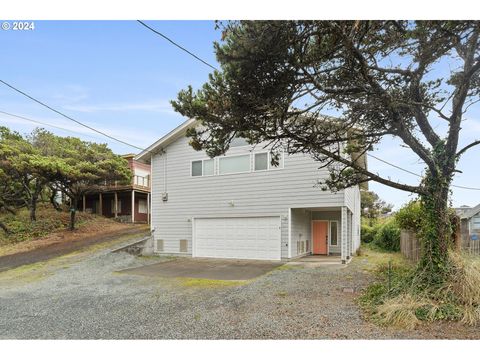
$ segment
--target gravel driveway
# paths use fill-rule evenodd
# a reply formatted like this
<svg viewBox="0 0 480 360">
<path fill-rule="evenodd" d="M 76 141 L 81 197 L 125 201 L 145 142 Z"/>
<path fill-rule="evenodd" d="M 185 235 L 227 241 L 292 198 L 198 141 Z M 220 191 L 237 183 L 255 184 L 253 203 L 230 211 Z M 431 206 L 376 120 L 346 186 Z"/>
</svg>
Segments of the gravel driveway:
<svg viewBox="0 0 480 360">
<path fill-rule="evenodd" d="M 322 267 L 312 268 L 299 265 L 286 265 L 253 280 L 241 282 L 211 281 L 191 281 L 187 279 L 147 277 L 116 272 L 122 269 L 158 262 L 159 258 L 138 258 L 125 253 L 111 253 L 104 249 L 59 258 L 31 267 L 14 269 L 0 274 L 0 338 L 31 339 L 163 339 L 170 338 L 209 339 L 268 339 L 331 339 L 468 337 L 479 338 L 479 329 L 470 329 L 466 336 L 463 327 L 448 327 L 448 332 L 443 331 L 445 327 L 422 329 L 410 332 L 380 328 L 363 320 L 354 300 L 358 293 L 343 292 L 345 288 L 362 288 L 372 279 L 362 266 L 366 259 L 356 258 L 349 266 Z"/>
</svg>

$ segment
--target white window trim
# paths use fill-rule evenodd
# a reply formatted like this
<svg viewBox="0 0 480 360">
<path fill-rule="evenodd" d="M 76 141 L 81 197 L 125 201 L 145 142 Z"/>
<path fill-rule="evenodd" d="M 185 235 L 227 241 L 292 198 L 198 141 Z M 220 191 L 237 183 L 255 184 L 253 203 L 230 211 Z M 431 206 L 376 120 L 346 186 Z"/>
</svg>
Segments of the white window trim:
<svg viewBox="0 0 480 360">
<path fill-rule="evenodd" d="M 216 174 L 216 158 L 204 158 L 200 159 L 190 160 L 190 177 L 194 178 L 198 178 L 215 176 Z M 204 162 L 209 160 L 213 160 L 214 161 L 213 166 L 213 174 L 209 175 L 205 175 L 204 172 Z M 193 162 L 199 162 L 197 161 L 202 161 L 202 175 L 200 175 L 194 176 L 192 173 L 193 166 Z"/>
<path fill-rule="evenodd" d="M 270 171 L 276 171 L 284 169 L 285 163 L 285 152 L 281 150 L 281 157 L 280 162 L 278 167 L 273 167 L 271 164 L 271 160 L 272 152 L 269 150 L 255 152 L 251 151 L 244 153 L 228 155 L 221 156 L 213 158 L 206 158 L 194 159 L 190 161 L 190 178 L 197 178 L 217 176 L 224 176 L 250 173 Z M 236 157 L 240 157 L 243 156 L 249 156 L 249 171 L 243 171 L 220 174 L 220 160 L 225 158 Z M 261 170 L 255 170 L 255 155 L 263 153 L 268 153 L 267 165 L 267 169 Z M 209 175 L 204 175 L 204 162 L 209 160 L 213 160 L 215 162 L 213 163 L 214 169 L 213 174 Z M 202 175 L 193 176 L 192 172 L 193 162 L 202 161 Z"/>
<path fill-rule="evenodd" d="M 252 171 L 252 153 L 250 152 L 246 154 L 245 153 L 243 154 L 227 155 L 215 158 L 216 160 L 217 158 L 218 167 L 218 171 L 217 175 L 220 176 L 225 176 L 238 174 L 242 174 L 251 173 Z M 222 174 L 220 172 L 220 160 L 226 158 L 236 157 L 240 157 L 241 156 L 249 156 L 249 170 L 247 171 L 233 172 Z"/>
<path fill-rule="evenodd" d="M 337 220 L 329 220 L 329 227 L 328 232 L 329 230 L 329 248 L 330 246 L 334 247 L 338 247 L 339 245 L 339 221 Z M 332 238 L 331 233 L 331 225 L 332 223 L 336 223 L 337 231 L 337 244 L 335 245 L 334 246 L 331 242 Z"/>
<path fill-rule="evenodd" d="M 278 167 L 272 167 L 271 162 L 272 151 L 260 151 L 258 152 L 253 152 L 253 172 L 258 172 L 273 171 L 282 170 L 284 167 L 284 161 L 285 157 L 283 151 L 281 151 L 281 159 Z M 255 170 L 255 155 L 258 154 L 263 154 L 265 153 L 269 154 L 268 155 L 267 162 L 267 169 L 259 170 Z"/>
</svg>

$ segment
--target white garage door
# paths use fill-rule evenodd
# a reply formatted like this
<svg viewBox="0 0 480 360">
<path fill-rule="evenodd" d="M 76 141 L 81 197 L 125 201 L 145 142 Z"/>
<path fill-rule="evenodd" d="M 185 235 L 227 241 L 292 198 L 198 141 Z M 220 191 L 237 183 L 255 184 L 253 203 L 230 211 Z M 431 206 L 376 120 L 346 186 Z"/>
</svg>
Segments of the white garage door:
<svg viewBox="0 0 480 360">
<path fill-rule="evenodd" d="M 242 259 L 275 260 L 280 260 L 281 256 L 280 221 L 280 217 L 246 217 L 242 218 L 194 218 L 194 238 L 193 240 L 194 252 L 193 256 L 198 257 L 231 258 Z"/>
</svg>

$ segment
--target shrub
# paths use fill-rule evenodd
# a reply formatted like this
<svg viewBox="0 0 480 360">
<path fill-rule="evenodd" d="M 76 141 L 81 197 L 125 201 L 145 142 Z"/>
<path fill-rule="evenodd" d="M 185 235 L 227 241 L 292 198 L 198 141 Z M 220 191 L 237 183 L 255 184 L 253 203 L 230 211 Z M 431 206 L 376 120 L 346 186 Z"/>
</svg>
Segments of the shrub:
<svg viewBox="0 0 480 360">
<path fill-rule="evenodd" d="M 395 220 L 398 225 L 401 229 L 411 230 L 417 233 L 421 226 L 421 222 L 423 214 L 422 204 L 418 201 L 411 201 L 400 209 L 395 215 Z"/>
<path fill-rule="evenodd" d="M 416 286 L 414 267 L 410 265 L 393 266 L 390 277 L 386 271 L 387 263 L 381 264 L 377 267 L 378 282 L 372 284 L 365 289 L 359 299 L 359 303 L 370 318 L 379 324 L 390 325 L 411 329 L 423 321 L 458 321 L 476 327 L 480 322 L 480 269 L 480 259 L 462 254 L 451 252 L 449 255 L 451 266 L 449 270 L 449 276 L 443 288 L 420 288 Z"/>
<path fill-rule="evenodd" d="M 364 224 L 362 224 L 361 227 L 361 238 L 362 242 L 366 243 L 370 243 L 373 241 L 377 228 L 378 227 L 374 227 Z"/>
<path fill-rule="evenodd" d="M 382 224 L 376 232 L 373 239 L 373 244 L 384 250 L 391 251 L 400 251 L 400 229 L 396 223 L 394 219 L 391 219 Z"/>
</svg>

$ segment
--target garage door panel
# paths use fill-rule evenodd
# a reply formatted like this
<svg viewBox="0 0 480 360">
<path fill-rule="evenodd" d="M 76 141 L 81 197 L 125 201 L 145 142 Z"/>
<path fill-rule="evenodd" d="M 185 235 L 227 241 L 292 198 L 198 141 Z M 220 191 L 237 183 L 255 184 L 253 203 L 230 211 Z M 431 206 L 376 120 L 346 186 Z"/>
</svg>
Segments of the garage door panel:
<svg viewBox="0 0 480 360">
<path fill-rule="evenodd" d="M 258 259 L 279 260 L 281 255 L 280 224 L 280 217 L 260 217 L 242 218 L 196 218 L 194 224 L 194 245 L 195 249 L 194 256 L 203 257 L 237 258 L 242 259 Z"/>
</svg>

